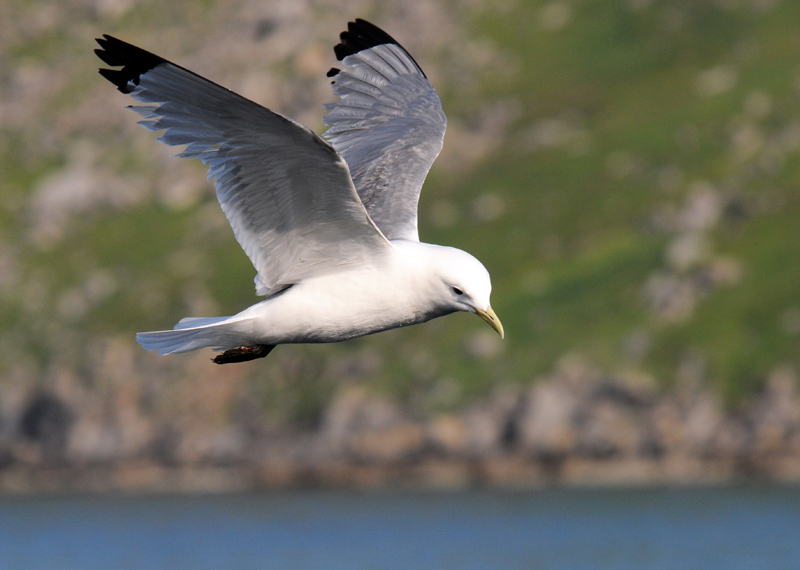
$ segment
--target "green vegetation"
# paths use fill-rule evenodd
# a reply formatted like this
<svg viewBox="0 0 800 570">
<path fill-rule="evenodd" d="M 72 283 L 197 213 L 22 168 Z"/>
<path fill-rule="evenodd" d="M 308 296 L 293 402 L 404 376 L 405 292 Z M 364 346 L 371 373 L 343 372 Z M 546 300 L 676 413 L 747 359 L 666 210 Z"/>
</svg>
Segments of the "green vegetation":
<svg viewBox="0 0 800 570">
<path fill-rule="evenodd" d="M 564 354 L 579 353 L 604 367 L 634 369 L 665 385 L 682 379 L 687 360 L 702 362 L 703 375 L 734 403 L 759 388 L 776 365 L 800 365 L 800 103 L 798 93 L 800 4 L 789 2 L 577 1 L 490 3 L 463 18 L 470 35 L 493 45 L 493 62 L 477 69 L 479 86 L 465 94 L 443 68 L 440 89 L 450 120 L 473 125 L 474 113 L 499 101 L 514 117 L 495 150 L 466 170 L 435 166 L 421 202 L 422 239 L 461 247 L 482 259 L 494 276 L 494 306 L 506 326 L 507 340 L 498 346 L 478 320 L 462 315 L 337 346 L 280 348 L 251 375 L 264 400 L 295 409 L 297 416 L 313 422 L 336 381 L 352 376 L 404 399 L 440 408 L 456 406 L 503 383 L 525 384 L 548 372 Z M 26 233 L 25 202 L 38 184 L 64 163 L 66 151 L 55 149 L 30 157 L 34 143 L 19 129 L 4 129 L 0 155 L 5 181 L 0 193 L 0 239 L 20 257 L 15 290 L 0 291 L 2 330 L 43 366 L 50 358 L 46 340 L 68 329 L 85 341 L 100 335 L 130 336 L 137 330 L 166 327 L 190 313 L 199 297 L 210 314 L 231 314 L 253 303 L 252 270 L 208 194 L 179 207 L 166 206 L 155 198 L 74 218 L 64 238 L 45 248 L 17 237 Z M 114 285 L 85 311 L 58 317 L 59 300 L 93 271 L 112 276 Z M 8 55 L 12 63 L 56 60 L 74 36 L 55 31 L 21 42 Z M 106 130 L 98 131 L 120 154 L 106 159 L 122 174 L 147 173 L 149 159 L 140 140 Z M 674 314 L 656 307 L 647 295 L 659 278 L 689 295 L 686 308 Z M 56 117 L 88 91 L 109 87 L 89 80 L 84 69 L 64 88 L 69 100 L 51 99 L 46 109 Z M 670 260 L 677 241 L 698 234 L 706 249 L 684 265 Z M 119 24 L 142 30 L 167 24 L 147 12 L 148 4 L 128 14 Z M 707 222 L 693 222 L 692 201 L 705 192 L 719 209 Z M 204 18 L 220 19 L 220 7 L 209 1 L 192 10 L 199 30 Z M 21 287 L 44 278 L 39 305 L 26 300 Z M 376 362 L 364 371 L 352 372 L 341 362 L 370 357 Z M 372 16 L 401 41 L 405 33 Z M 177 9 L 166 18 L 175 25 L 185 14 Z M 62 328 L 44 324 L 49 318 L 63 319 Z M 435 54 L 414 54 L 424 66 Z M 626 349 L 632 338 L 641 340 L 636 350 Z M 0 369 L 10 370 L 14 363 L 0 360 Z M 442 207 L 452 219 L 439 220 Z"/>
<path fill-rule="evenodd" d="M 522 137 L 511 136 L 497 158 L 458 184 L 467 195 L 489 187 L 509 200 L 508 215 L 494 223 L 494 234 L 467 247 L 495 265 L 498 312 L 506 317 L 510 349 L 522 371 L 544 371 L 564 352 L 577 350 L 610 367 L 625 364 L 620 348 L 632 330 L 646 330 L 652 346 L 638 365 L 664 382 L 673 382 L 686 355 L 698 355 L 705 362 L 708 378 L 735 401 L 759 386 L 776 363 L 797 363 L 800 334 L 792 321 L 800 303 L 798 205 L 797 144 L 776 150 L 800 114 L 795 86 L 799 46 L 793 28 L 800 20 L 798 6 L 785 4 L 764 10 L 746 3 L 731 3 L 728 7 L 681 2 L 651 4 L 574 2 L 545 4 L 533 3 L 512 18 L 488 11 L 474 18 L 475 33 L 484 32 L 524 62 L 507 85 L 492 87 L 502 96 L 515 95 L 523 106 L 519 129 L 553 117 L 579 117 L 591 143 L 579 153 L 551 148 L 521 156 L 515 147 Z M 742 277 L 698 297 L 694 310 L 676 322 L 655 317 L 644 308 L 642 290 L 647 276 L 665 265 L 666 248 L 676 235 L 660 231 L 653 218 L 660 207 L 680 208 L 690 197 L 695 181 L 708 181 L 727 202 L 743 201 L 745 215 L 726 215 L 708 231 L 714 255 L 731 255 L 742 267 Z M 527 299 L 516 285 L 531 267 L 547 280 L 546 291 Z M 558 31 L 542 31 L 541 20 L 556 4 L 569 12 L 568 21 Z M 528 245 L 504 249 L 512 242 L 508 227 L 523 228 Z M 549 243 L 561 244 L 555 259 L 539 252 Z M 668 173 L 679 173 L 679 182 L 663 184 Z M 781 155 L 771 165 L 769 152 Z"/>
</svg>

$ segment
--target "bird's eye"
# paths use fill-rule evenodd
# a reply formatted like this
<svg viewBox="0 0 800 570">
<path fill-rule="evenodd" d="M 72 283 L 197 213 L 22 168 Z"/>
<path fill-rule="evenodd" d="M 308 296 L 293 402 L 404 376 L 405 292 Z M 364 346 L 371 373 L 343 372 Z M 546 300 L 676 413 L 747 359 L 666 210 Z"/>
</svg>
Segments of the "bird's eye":
<svg viewBox="0 0 800 570">
<path fill-rule="evenodd" d="M 459 295 L 459 296 L 464 294 L 463 290 L 457 287 L 452 287 L 452 291 L 457 295 Z"/>
</svg>

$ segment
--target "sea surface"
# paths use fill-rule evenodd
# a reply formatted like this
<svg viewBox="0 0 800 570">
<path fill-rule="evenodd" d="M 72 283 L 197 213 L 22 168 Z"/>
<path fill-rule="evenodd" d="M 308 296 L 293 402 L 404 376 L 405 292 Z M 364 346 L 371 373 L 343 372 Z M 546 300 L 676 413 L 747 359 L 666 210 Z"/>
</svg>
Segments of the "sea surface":
<svg viewBox="0 0 800 570">
<path fill-rule="evenodd" d="M 0 569 L 27 570 L 226 569 L 348 570 L 453 569 L 609 569 L 800 570 L 800 487 L 739 487 L 675 489 L 418 492 L 362 492 L 320 491 L 218 495 L 134 495 L 0 496 Z"/>
</svg>

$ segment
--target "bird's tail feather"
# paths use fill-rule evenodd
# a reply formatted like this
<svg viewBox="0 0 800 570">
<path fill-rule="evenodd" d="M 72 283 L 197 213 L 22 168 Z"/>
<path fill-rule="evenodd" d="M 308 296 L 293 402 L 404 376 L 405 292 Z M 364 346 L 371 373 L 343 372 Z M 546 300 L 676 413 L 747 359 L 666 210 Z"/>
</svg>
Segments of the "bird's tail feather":
<svg viewBox="0 0 800 570">
<path fill-rule="evenodd" d="M 218 324 L 231 318 L 229 317 L 185 317 L 178 322 L 174 327 L 174 330 L 177 330 L 203 327 Z"/>
<path fill-rule="evenodd" d="M 147 350 L 156 351 L 162 355 L 182 353 L 208 347 L 219 350 L 227 349 L 239 346 L 248 342 L 246 332 L 247 327 L 242 320 L 233 320 L 229 317 L 197 318 L 192 317 L 182 319 L 172 330 L 141 332 L 136 335 L 137 341 Z"/>
</svg>

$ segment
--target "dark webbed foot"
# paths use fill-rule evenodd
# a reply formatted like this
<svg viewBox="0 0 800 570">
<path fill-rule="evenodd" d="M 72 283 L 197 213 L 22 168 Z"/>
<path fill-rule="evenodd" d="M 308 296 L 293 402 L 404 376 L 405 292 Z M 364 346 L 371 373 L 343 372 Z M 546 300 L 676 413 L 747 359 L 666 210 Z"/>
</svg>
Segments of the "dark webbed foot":
<svg viewBox="0 0 800 570">
<path fill-rule="evenodd" d="M 243 346 L 223 351 L 211 360 L 217 364 L 223 364 L 244 362 L 265 357 L 275 348 L 275 345 L 256 345 L 252 346 Z"/>
</svg>

